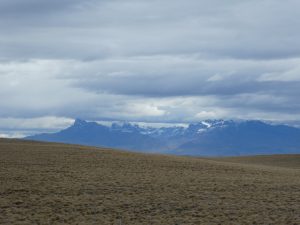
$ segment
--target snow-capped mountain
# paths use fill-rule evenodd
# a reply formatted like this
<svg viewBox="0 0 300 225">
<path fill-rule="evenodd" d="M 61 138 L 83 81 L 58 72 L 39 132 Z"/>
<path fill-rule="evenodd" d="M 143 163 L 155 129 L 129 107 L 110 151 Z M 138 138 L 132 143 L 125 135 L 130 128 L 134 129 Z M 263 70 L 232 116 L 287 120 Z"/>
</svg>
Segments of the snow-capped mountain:
<svg viewBox="0 0 300 225">
<path fill-rule="evenodd" d="M 237 155 L 299 153 L 300 153 L 300 129 L 282 125 L 273 125 L 258 121 L 209 120 L 191 124 L 187 127 L 180 127 L 180 126 L 156 128 L 152 127 L 143 127 L 135 124 L 127 123 L 114 123 L 110 126 L 106 126 L 93 122 L 88 122 L 83 120 L 77 119 L 72 126 L 57 133 L 47 134 L 41 134 L 25 138 L 32 140 L 49 141 L 97 146 L 118 148 L 138 151 L 157 152 L 185 155 L 193 155 L 214 156 Z"/>
</svg>

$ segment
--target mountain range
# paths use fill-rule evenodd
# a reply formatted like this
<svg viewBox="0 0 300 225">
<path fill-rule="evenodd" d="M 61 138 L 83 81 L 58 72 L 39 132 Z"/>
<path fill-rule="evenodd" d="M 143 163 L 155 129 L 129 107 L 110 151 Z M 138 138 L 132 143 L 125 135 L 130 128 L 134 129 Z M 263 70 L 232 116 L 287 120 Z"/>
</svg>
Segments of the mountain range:
<svg viewBox="0 0 300 225">
<path fill-rule="evenodd" d="M 270 154 L 287 154 L 300 153 L 300 129 L 284 125 L 274 125 L 259 121 L 209 120 L 193 123 L 186 127 L 182 127 L 178 126 L 157 128 L 149 127 L 143 127 L 129 123 L 114 123 L 110 126 L 106 126 L 93 122 L 88 122 L 80 119 L 76 119 L 73 125 L 56 133 L 45 133 L 27 137 L 24 139 L 33 140 L 55 142 L 78 144 L 92 146 L 107 147 L 146 152 L 154 152 L 181 155 L 204 156 L 230 156 L 247 155 Z"/>
</svg>

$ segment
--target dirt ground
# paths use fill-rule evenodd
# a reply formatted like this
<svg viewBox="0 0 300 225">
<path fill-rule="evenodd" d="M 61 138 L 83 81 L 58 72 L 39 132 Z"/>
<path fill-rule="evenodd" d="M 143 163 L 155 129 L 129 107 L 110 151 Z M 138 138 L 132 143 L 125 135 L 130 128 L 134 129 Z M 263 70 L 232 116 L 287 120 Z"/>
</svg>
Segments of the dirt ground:
<svg viewBox="0 0 300 225">
<path fill-rule="evenodd" d="M 209 225 L 222 224 L 263 224 L 296 225 L 300 224 L 300 155 L 282 156 L 266 156 L 245 161 L 245 158 L 223 159 L 211 159 L 142 154 L 111 150 L 70 145 L 40 143 L 1 139 L 0 144 L 0 224 L 71 224 L 156 225 L 205 224 Z M 268 161 L 267 166 L 262 165 L 264 160 Z"/>
</svg>

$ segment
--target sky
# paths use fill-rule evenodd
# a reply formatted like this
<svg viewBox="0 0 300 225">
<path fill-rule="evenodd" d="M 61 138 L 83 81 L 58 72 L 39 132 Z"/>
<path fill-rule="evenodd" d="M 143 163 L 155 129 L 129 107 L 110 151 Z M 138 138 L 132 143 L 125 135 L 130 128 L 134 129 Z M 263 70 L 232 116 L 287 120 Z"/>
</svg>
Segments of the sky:
<svg viewBox="0 0 300 225">
<path fill-rule="evenodd" d="M 300 0 L 294 0 L 166 0 L 0 0 L 0 137 L 20 137 L 27 134 L 56 131 L 72 124 L 75 118 L 97 121 L 126 121 L 160 123 L 190 123 L 208 119 L 254 119 L 276 121 L 293 121 L 289 123 L 300 124 L 300 44 Z"/>
</svg>

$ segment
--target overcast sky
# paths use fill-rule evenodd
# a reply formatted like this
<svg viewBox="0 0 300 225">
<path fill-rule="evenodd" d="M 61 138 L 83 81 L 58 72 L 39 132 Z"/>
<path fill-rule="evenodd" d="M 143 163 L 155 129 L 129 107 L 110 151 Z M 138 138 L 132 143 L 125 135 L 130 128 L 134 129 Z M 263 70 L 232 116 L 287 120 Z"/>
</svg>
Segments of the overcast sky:
<svg viewBox="0 0 300 225">
<path fill-rule="evenodd" d="M 27 133 L 58 130 L 71 124 L 74 118 L 82 118 L 88 120 L 117 120 L 170 123 L 185 123 L 214 118 L 233 119 L 258 119 L 280 121 L 300 121 L 300 0 L 294 0 L 167 0 L 0 0 L 0 136 L 21 136 Z"/>
</svg>

